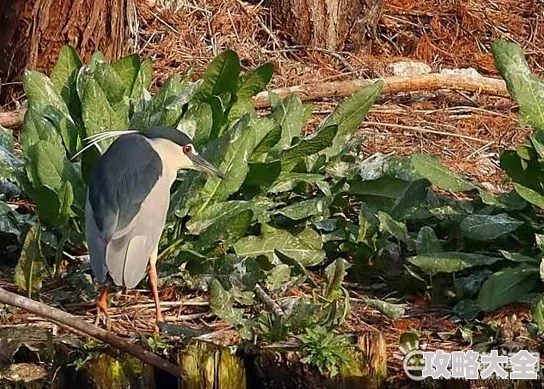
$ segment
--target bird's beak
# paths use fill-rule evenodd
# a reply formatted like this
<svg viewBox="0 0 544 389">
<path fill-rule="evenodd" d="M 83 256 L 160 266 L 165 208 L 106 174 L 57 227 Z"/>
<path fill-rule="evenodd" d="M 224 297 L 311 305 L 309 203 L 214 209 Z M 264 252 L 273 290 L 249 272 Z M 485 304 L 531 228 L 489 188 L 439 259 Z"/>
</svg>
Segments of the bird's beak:
<svg viewBox="0 0 544 389">
<path fill-rule="evenodd" d="M 191 155 L 190 158 L 193 163 L 193 170 L 197 170 L 202 172 L 220 177 L 222 180 L 226 176 L 217 168 L 215 166 L 199 155 Z"/>
</svg>

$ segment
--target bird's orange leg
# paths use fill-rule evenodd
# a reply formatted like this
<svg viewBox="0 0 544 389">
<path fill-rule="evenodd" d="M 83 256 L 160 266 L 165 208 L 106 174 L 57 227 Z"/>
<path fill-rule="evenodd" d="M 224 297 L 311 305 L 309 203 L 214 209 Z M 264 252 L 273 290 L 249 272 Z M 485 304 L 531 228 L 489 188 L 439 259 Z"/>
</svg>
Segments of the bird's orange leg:
<svg viewBox="0 0 544 389">
<path fill-rule="evenodd" d="M 157 284 L 157 276 L 156 267 L 157 253 L 155 252 L 150 259 L 150 267 L 148 272 L 150 284 L 154 299 L 155 302 L 156 314 L 155 332 L 158 333 L 159 331 L 158 327 L 156 323 L 164 321 L 160 307 L 160 303 Z"/>
<path fill-rule="evenodd" d="M 97 314 L 95 322 L 95 325 L 98 325 L 100 312 L 104 313 L 106 322 L 106 326 L 109 321 L 108 309 L 107 304 L 108 286 L 104 286 L 101 290 L 99 297 L 96 301 L 95 304 L 97 307 Z"/>
</svg>

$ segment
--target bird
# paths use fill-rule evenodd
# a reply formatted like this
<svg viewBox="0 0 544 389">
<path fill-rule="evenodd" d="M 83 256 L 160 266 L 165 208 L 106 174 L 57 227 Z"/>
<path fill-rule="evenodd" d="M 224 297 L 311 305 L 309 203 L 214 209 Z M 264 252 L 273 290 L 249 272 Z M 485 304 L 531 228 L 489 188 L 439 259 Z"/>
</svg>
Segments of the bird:
<svg viewBox="0 0 544 389">
<path fill-rule="evenodd" d="M 126 130 L 103 133 L 87 138 L 93 141 L 77 154 L 94 145 L 100 150 L 99 142 L 112 137 L 117 137 L 97 161 L 90 174 L 85 202 L 85 233 L 92 271 L 95 277 L 102 286 L 99 297 L 96 301 L 97 315 L 102 312 L 108 320 L 107 296 L 112 284 L 132 290 L 143 280 L 147 272 L 155 306 L 155 332 L 159 332 L 157 323 L 163 322 L 158 291 L 156 265 L 159 241 L 165 226 L 170 200 L 170 190 L 180 170 L 196 170 L 222 179 L 226 176 L 197 152 L 190 137 L 181 131 L 171 127 L 158 126 L 142 130 Z"/>
</svg>

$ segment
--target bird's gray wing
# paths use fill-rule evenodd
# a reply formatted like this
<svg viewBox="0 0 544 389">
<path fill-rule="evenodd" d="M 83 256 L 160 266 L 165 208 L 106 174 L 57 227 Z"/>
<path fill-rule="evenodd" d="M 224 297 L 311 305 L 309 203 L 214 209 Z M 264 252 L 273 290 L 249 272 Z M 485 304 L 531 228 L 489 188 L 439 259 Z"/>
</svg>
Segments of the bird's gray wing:
<svg viewBox="0 0 544 389">
<path fill-rule="evenodd" d="M 86 211 L 86 235 L 93 272 L 100 282 L 104 282 L 108 273 L 117 285 L 124 285 L 129 278 L 132 286 L 137 275 L 141 275 L 136 284 L 143 278 L 148 259 L 157 238 L 147 235 L 158 229 L 159 238 L 165 224 L 150 226 L 147 230 L 137 226 L 151 224 L 153 213 L 161 214 L 161 210 L 146 208 L 145 217 L 141 217 L 143 202 L 158 188 L 163 170 L 161 159 L 145 138 L 138 134 L 122 135 L 113 143 L 99 160 L 89 183 Z M 127 277 L 126 270 L 135 269 L 134 276 Z M 127 254 L 142 253 L 128 258 Z M 170 196 L 167 188 L 166 196 Z M 157 222 L 162 221 L 161 216 Z M 166 203 L 168 207 L 168 197 Z"/>
</svg>

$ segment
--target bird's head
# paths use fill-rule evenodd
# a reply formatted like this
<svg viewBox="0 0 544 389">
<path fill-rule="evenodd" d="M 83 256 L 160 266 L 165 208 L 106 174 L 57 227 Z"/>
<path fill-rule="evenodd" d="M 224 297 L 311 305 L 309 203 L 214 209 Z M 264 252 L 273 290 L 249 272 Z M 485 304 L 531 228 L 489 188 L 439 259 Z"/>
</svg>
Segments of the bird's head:
<svg viewBox="0 0 544 389">
<path fill-rule="evenodd" d="M 171 165 L 178 170 L 183 169 L 187 169 L 199 171 L 222 178 L 224 178 L 224 174 L 217 168 L 199 154 L 194 146 L 191 138 L 184 133 L 175 129 L 168 127 L 155 127 L 140 132 L 145 136 L 152 141 L 160 156 L 163 161 Z"/>
</svg>

